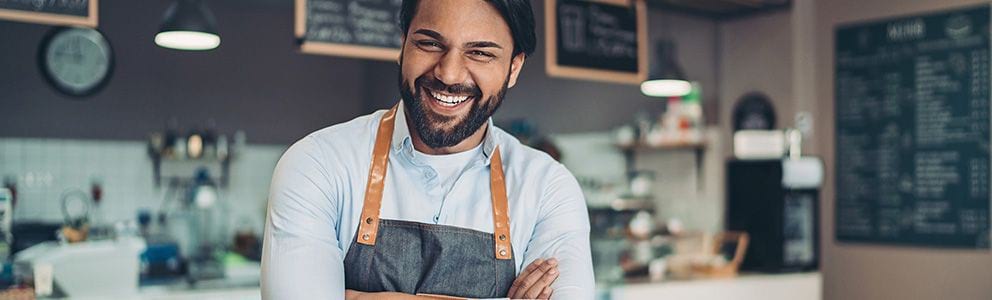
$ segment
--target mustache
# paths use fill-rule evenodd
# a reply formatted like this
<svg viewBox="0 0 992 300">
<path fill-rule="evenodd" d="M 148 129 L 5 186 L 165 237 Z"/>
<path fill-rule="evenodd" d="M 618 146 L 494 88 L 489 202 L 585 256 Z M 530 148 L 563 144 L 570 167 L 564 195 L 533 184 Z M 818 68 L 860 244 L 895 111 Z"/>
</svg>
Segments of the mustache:
<svg viewBox="0 0 992 300">
<path fill-rule="evenodd" d="M 481 96 L 482 92 L 480 88 L 476 85 L 459 84 L 451 85 L 447 85 L 432 76 L 422 75 L 415 80 L 415 85 L 418 87 L 424 87 L 431 90 L 446 92 L 447 94 L 458 95 Z"/>
</svg>

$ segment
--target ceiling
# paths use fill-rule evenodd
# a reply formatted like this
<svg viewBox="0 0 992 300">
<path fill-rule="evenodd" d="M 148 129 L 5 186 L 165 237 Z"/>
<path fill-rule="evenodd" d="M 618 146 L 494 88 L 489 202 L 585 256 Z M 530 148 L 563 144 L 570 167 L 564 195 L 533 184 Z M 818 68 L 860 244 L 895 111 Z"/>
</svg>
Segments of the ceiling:
<svg viewBox="0 0 992 300">
<path fill-rule="evenodd" d="M 724 20 L 737 18 L 754 14 L 784 9 L 788 9 L 791 4 L 791 0 L 648 0 L 647 3 L 651 9 L 666 10 L 670 10 L 704 17 L 719 20 Z"/>
<path fill-rule="evenodd" d="M 732 19 L 765 12 L 787 9 L 791 6 L 792 0 L 646 0 L 649 7 L 654 10 L 668 10 L 718 20 Z M 208 4 L 213 3 L 220 3 L 236 5 L 248 4 L 263 7 L 291 7 L 295 0 L 207 0 Z M 175 0 L 160 0 L 166 2 L 171 2 Z M 539 5 L 540 1 L 536 1 L 534 5 Z"/>
</svg>

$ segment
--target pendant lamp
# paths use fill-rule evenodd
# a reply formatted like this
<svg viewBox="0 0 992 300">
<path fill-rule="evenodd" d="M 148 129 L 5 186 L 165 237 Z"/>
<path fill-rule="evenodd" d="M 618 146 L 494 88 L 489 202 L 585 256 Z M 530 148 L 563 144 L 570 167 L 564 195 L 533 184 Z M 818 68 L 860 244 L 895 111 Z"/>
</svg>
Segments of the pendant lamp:
<svg viewBox="0 0 992 300">
<path fill-rule="evenodd" d="M 212 13 L 201 0 L 176 0 L 166 11 L 159 31 L 155 37 L 155 42 L 158 46 L 173 49 L 198 51 L 214 49 L 220 45 L 220 37 L 216 30 L 216 22 Z"/>
<path fill-rule="evenodd" d="M 675 43 L 669 40 L 662 40 L 656 43 L 656 51 L 655 62 L 650 70 L 648 78 L 641 85 L 641 90 L 644 95 L 655 97 L 679 97 L 689 94 L 692 90 L 692 85 L 686 78 L 683 71 L 676 61 L 676 48 Z"/>
</svg>

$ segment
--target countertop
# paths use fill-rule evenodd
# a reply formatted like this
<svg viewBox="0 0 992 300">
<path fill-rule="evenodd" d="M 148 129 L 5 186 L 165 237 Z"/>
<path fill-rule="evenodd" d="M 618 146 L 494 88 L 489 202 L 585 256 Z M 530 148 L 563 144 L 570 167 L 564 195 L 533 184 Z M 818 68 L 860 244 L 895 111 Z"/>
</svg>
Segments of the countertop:
<svg viewBox="0 0 992 300">
<path fill-rule="evenodd" d="M 734 278 L 718 279 L 676 280 L 627 284 L 610 288 L 608 292 L 601 290 L 601 295 L 605 293 L 608 299 L 665 299 L 724 300 L 728 299 L 743 300 L 818 300 L 822 298 L 822 275 L 816 271 L 808 273 L 764 274 L 744 274 Z"/>
<path fill-rule="evenodd" d="M 674 280 L 654 282 L 633 283 L 598 289 L 600 299 L 665 299 L 724 300 L 728 299 L 743 300 L 757 299 L 766 300 L 818 300 L 822 298 L 822 277 L 819 272 L 805 273 L 775 274 L 745 274 L 734 278 L 720 279 Z M 257 285 L 245 286 L 233 286 L 207 285 L 193 290 L 174 285 L 157 286 L 142 287 L 139 294 L 134 296 L 114 297 L 116 299 L 145 300 L 261 300 L 260 289 Z M 89 300 L 92 298 L 82 298 L 72 297 L 71 299 Z"/>
</svg>

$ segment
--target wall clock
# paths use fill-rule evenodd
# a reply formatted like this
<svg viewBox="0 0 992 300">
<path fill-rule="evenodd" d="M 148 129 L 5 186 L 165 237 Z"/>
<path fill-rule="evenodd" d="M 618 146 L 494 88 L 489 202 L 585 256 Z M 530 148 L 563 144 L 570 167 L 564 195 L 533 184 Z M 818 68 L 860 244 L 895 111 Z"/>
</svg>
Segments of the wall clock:
<svg viewBox="0 0 992 300">
<path fill-rule="evenodd" d="M 40 70 L 46 80 L 58 91 L 66 95 L 78 97 L 83 97 L 91 95 L 97 92 L 106 85 L 110 78 L 114 67 L 113 51 L 108 41 L 103 34 L 94 29 L 71 27 L 60 27 L 54 29 L 43 38 L 38 54 L 38 62 Z"/>
</svg>

